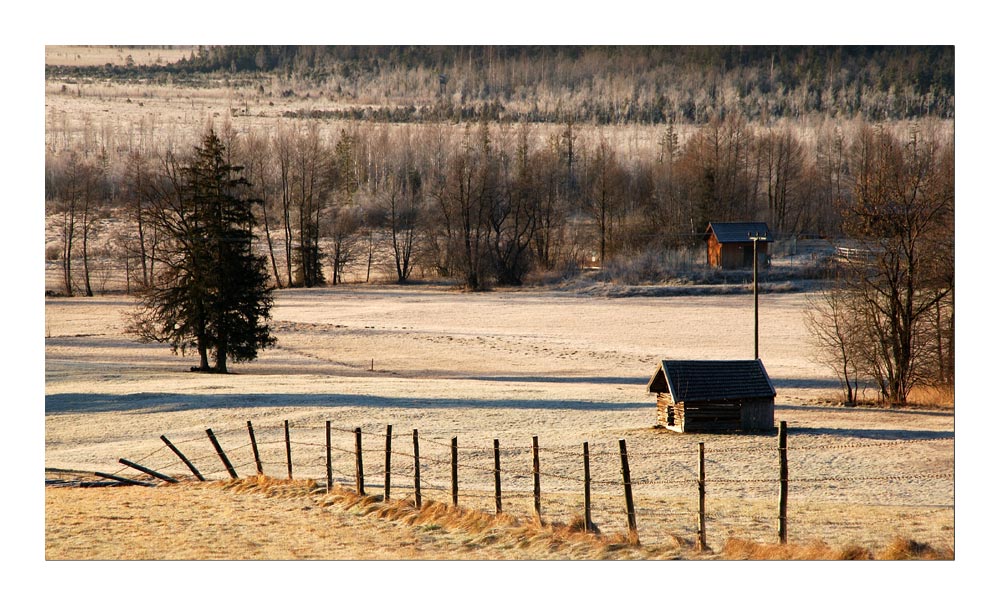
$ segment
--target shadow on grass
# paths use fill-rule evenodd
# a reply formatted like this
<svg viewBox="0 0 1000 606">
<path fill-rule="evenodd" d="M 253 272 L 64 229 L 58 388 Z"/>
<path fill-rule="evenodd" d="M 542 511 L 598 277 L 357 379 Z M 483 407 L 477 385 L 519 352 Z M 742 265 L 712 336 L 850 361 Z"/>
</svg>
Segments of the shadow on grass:
<svg viewBox="0 0 1000 606">
<path fill-rule="evenodd" d="M 954 431 L 912 430 L 889 428 L 872 428 L 868 429 L 852 428 L 798 428 L 790 426 L 788 429 L 789 441 L 796 436 L 809 435 L 878 440 L 902 441 L 911 440 L 948 439 L 956 437 Z"/>
<path fill-rule="evenodd" d="M 780 392 L 781 389 L 821 389 L 838 390 L 842 387 L 838 380 L 834 379 L 810 378 L 784 378 L 771 376 L 771 380 L 776 390 Z"/>
<path fill-rule="evenodd" d="M 497 409 L 598 411 L 621 411 L 650 409 L 649 402 L 629 403 L 614 403 L 574 400 L 547 400 L 513 399 L 486 400 L 471 398 L 416 398 L 347 394 L 206 394 L 140 393 L 123 395 L 84 393 L 46 394 L 45 414 L 113 412 L 164 412 L 206 409 L 280 407 L 341 407 L 429 409 Z"/>
<path fill-rule="evenodd" d="M 518 383 L 516 382 L 535 383 L 579 384 L 633 385 L 641 389 L 637 394 L 642 395 L 649 378 L 643 377 L 595 377 L 585 376 L 581 377 L 567 376 L 550 376 L 512 375 L 510 376 L 477 376 L 467 377 L 468 380 Z"/>
</svg>

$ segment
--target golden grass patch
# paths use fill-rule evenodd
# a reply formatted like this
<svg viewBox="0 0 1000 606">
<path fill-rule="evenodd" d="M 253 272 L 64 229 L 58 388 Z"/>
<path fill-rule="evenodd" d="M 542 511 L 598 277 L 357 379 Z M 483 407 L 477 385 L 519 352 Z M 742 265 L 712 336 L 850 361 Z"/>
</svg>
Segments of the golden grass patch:
<svg viewBox="0 0 1000 606">
<path fill-rule="evenodd" d="M 429 500 L 417 508 L 411 499 L 383 500 L 379 495 L 359 495 L 336 484 L 331 492 L 313 480 L 288 480 L 258 476 L 210 482 L 185 482 L 153 488 L 47 488 L 46 493 L 46 560 L 457 560 L 651 560 L 655 559 L 766 560 L 952 560 L 955 551 L 900 537 L 886 545 L 873 548 L 852 543 L 838 548 L 819 541 L 781 545 L 730 537 L 719 551 L 698 551 L 691 541 L 675 536 L 651 546 L 634 542 L 624 533 L 585 533 L 581 518 L 564 523 L 494 514 Z"/>
<path fill-rule="evenodd" d="M 884 548 L 876 551 L 854 544 L 840 547 L 832 547 L 821 541 L 816 541 L 803 544 L 764 544 L 737 538 L 730 538 L 722 549 L 721 555 L 724 559 L 741 560 L 919 560 L 954 560 L 954 552 L 950 549 L 939 549 L 926 544 L 903 538 L 897 538 Z"/>
</svg>

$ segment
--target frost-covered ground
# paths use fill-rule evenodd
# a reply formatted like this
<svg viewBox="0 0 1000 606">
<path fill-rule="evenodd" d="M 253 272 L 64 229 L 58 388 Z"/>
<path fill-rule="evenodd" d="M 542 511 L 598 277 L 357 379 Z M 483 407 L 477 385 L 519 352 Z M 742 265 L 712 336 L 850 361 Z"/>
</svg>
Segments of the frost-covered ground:
<svg viewBox="0 0 1000 606">
<path fill-rule="evenodd" d="M 734 535 L 771 541 L 776 531 L 777 459 L 774 435 L 681 435 L 655 429 L 655 400 L 644 389 L 660 358 L 731 359 L 753 357 L 753 300 L 747 295 L 608 298 L 542 290 L 463 293 L 432 286 L 392 287 L 367 286 L 278 292 L 274 312 L 275 349 L 264 351 L 256 363 L 234 366 L 232 375 L 216 376 L 186 372 L 195 360 L 173 356 L 165 346 L 136 344 L 122 330 L 131 301 L 124 297 L 46 299 L 45 466 L 117 472 L 119 456 L 178 474 L 185 472 L 159 439 L 162 433 L 199 462 L 207 476 L 227 477 L 204 435 L 210 427 L 244 474 L 254 470 L 245 425 L 252 420 L 268 475 L 286 475 L 282 422 L 290 421 L 296 477 L 325 478 L 325 421 L 334 427 L 335 479 L 350 484 L 354 468 L 352 427 L 363 428 L 370 489 L 380 494 L 385 426 L 393 425 L 393 490 L 404 493 L 412 483 L 411 431 L 418 428 L 428 497 L 447 501 L 448 472 L 449 438 L 459 437 L 464 504 L 492 510 L 492 440 L 500 439 L 505 467 L 505 512 L 531 513 L 531 436 L 540 438 L 545 514 L 567 521 L 579 512 L 582 442 L 589 442 L 594 461 L 595 518 L 606 530 L 623 528 L 618 439 L 626 439 L 636 491 L 640 533 L 647 540 L 673 533 L 690 538 L 695 530 L 697 442 L 705 442 L 710 540 Z M 938 411 L 851 409 L 826 405 L 838 397 L 838 384 L 828 369 L 815 361 L 804 318 L 807 294 L 789 293 L 761 296 L 759 352 L 777 390 L 776 420 L 790 427 L 790 534 L 804 540 L 883 542 L 898 534 L 946 545 L 954 544 L 954 414 Z"/>
</svg>

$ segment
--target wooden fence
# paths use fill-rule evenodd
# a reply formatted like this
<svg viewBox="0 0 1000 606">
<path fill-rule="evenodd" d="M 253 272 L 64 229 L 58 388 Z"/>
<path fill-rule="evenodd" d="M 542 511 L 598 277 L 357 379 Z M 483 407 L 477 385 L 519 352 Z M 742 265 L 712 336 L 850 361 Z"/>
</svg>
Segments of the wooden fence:
<svg viewBox="0 0 1000 606">
<path fill-rule="evenodd" d="M 412 447 L 401 447 L 402 437 L 388 424 L 383 432 L 337 427 L 325 421 L 325 441 L 293 441 L 291 423 L 283 422 L 283 440 L 260 440 L 251 422 L 247 421 L 245 439 L 234 431 L 224 432 L 226 445 L 210 428 L 205 431 L 211 450 L 195 437 L 179 443 L 160 435 L 169 458 L 156 451 L 137 461 L 118 459 L 124 467 L 161 482 L 176 482 L 180 477 L 169 469 L 183 466 L 197 482 L 218 479 L 220 466 L 230 478 L 257 474 L 315 479 L 329 491 L 336 485 L 351 486 L 360 496 L 381 488 L 381 499 L 408 497 L 418 509 L 430 500 L 501 514 L 513 512 L 540 520 L 553 516 L 579 518 L 586 532 L 619 530 L 636 544 L 647 533 L 652 544 L 662 539 L 663 520 L 690 520 L 681 527 L 693 527 L 695 545 L 707 549 L 706 525 L 716 520 L 706 510 L 706 486 L 736 483 L 778 485 L 773 502 L 774 540 L 787 543 L 789 483 L 788 434 L 785 422 L 780 423 L 777 438 L 770 449 L 755 447 L 764 465 L 771 449 L 773 472 L 758 477 L 706 478 L 706 443 L 700 442 L 696 453 L 678 450 L 639 453 L 639 457 L 663 459 L 665 467 L 698 470 L 682 477 L 634 478 L 625 439 L 618 440 L 617 448 L 594 452 L 589 442 L 583 442 L 578 450 L 542 448 L 537 435 L 531 438 L 530 447 L 518 446 L 503 448 L 498 438 L 489 447 L 460 445 L 458 436 L 446 441 L 421 436 L 417 429 L 412 430 Z M 697 505 L 694 511 L 669 508 L 642 491 L 666 485 L 690 496 Z M 891 480 L 949 480 L 953 474 L 898 475 L 862 478 L 866 481 Z M 262 460 L 262 448 L 273 454 L 283 451 L 282 470 L 277 473 L 276 462 Z M 115 474 L 98 474 L 119 481 L 152 486 L 156 484 Z M 145 459 L 168 459 L 158 469 L 142 463 Z M 826 482 L 846 480 L 832 476 L 798 481 Z M 710 453 L 719 458 L 728 456 L 733 449 L 716 449 Z M 753 518 L 754 524 L 766 523 L 766 516 Z M 296 431 L 314 433 L 313 427 L 301 427 Z M 197 457 L 184 452 L 189 449 L 200 453 Z M 644 498 L 647 508 L 636 506 Z M 554 511 L 542 510 L 546 502 Z M 566 502 L 580 503 L 567 508 Z M 686 463 L 681 456 L 692 456 Z"/>
</svg>

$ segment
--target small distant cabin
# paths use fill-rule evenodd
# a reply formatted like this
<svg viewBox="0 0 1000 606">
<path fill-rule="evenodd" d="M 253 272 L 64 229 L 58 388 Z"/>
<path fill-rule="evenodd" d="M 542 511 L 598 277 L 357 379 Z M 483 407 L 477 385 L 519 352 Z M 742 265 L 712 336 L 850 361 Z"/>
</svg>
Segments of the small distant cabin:
<svg viewBox="0 0 1000 606">
<path fill-rule="evenodd" d="M 724 223 L 710 223 L 703 237 L 707 245 L 707 260 L 709 266 L 724 269 L 735 269 L 752 268 L 753 262 L 754 241 L 751 236 L 759 236 L 765 238 L 757 242 L 758 267 L 765 267 L 768 257 L 768 243 L 773 241 L 767 224 L 763 222 L 728 222 Z"/>
<path fill-rule="evenodd" d="M 752 431 L 771 430 L 774 426 L 774 401 L 776 393 L 761 360 L 706 361 L 702 360 L 662 360 L 647 386 L 648 393 L 657 393 L 657 425 L 679 432 Z"/>
</svg>

